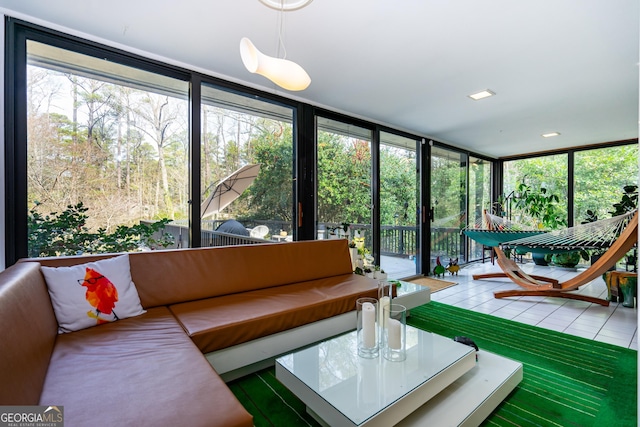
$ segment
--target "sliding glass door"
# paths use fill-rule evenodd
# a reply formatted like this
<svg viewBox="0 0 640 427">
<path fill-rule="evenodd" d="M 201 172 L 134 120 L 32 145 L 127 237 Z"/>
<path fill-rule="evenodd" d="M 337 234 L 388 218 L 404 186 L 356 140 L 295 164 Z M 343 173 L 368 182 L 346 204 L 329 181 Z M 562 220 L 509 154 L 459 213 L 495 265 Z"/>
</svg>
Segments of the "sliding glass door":
<svg viewBox="0 0 640 427">
<path fill-rule="evenodd" d="M 317 239 L 345 238 L 349 237 L 363 239 L 364 244 L 363 251 L 373 257 L 372 212 L 372 171 L 371 150 L 372 130 L 322 117 L 317 117 Z"/>
<path fill-rule="evenodd" d="M 473 228 L 483 228 L 483 218 L 485 210 L 491 212 L 491 196 L 492 162 L 482 159 L 474 157 L 470 157 L 469 162 L 469 204 L 468 227 Z M 467 239 L 468 245 L 467 261 L 471 261 L 479 259 L 483 257 L 483 246 L 472 239 Z"/>
<path fill-rule="evenodd" d="M 467 155 L 462 153 L 435 146 L 431 150 L 430 190 L 431 194 L 430 261 L 430 272 L 433 273 L 438 261 L 444 266 L 452 259 L 457 259 L 459 263 L 466 261 L 461 233 L 466 224 L 467 210 Z"/>
<path fill-rule="evenodd" d="M 224 90 L 209 84 L 202 84 L 201 131 L 201 231 L 203 247 L 222 244 L 220 237 L 211 231 L 233 230 L 233 234 L 252 238 L 278 242 L 291 241 L 295 238 L 294 214 L 294 163 L 293 118 L 294 112 L 292 108 Z M 222 205 L 218 200 L 226 200 Z M 226 196 L 216 197 L 227 192 Z"/>
<path fill-rule="evenodd" d="M 163 219 L 178 220 L 187 218 L 189 207 L 188 182 L 189 171 L 188 110 L 189 82 L 35 41 L 27 40 L 27 118 L 27 212 L 22 212 L 28 219 L 28 256 L 51 256 L 140 249 L 156 248 L 149 240 L 141 247 L 120 236 L 123 228 Z"/>
<path fill-rule="evenodd" d="M 416 140 L 381 131 L 380 137 L 380 264 L 382 269 L 392 278 L 402 278 L 417 275 L 417 260 L 420 254 L 420 246 L 418 216 L 419 192 L 419 172 Z"/>
</svg>

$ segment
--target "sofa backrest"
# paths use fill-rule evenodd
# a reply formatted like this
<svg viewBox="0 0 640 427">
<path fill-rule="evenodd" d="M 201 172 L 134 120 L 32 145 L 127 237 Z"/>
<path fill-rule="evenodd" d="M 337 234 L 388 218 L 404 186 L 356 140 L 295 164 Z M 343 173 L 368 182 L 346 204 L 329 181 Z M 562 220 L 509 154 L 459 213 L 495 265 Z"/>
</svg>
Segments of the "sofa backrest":
<svg viewBox="0 0 640 427">
<path fill-rule="evenodd" d="M 343 239 L 329 240 L 202 248 L 141 252 L 130 254 L 131 275 L 139 294 L 143 307 L 148 308 L 288 284 L 352 273 L 347 241 Z M 47 266 L 67 266 L 96 260 L 114 255 L 107 255 L 34 259 Z"/>
<path fill-rule="evenodd" d="M 40 264 L 33 262 L 15 264 L 0 273 L 0 405 L 38 405 L 50 359 L 57 334 L 57 323 L 49 297 L 46 284 L 40 271 Z"/>
</svg>

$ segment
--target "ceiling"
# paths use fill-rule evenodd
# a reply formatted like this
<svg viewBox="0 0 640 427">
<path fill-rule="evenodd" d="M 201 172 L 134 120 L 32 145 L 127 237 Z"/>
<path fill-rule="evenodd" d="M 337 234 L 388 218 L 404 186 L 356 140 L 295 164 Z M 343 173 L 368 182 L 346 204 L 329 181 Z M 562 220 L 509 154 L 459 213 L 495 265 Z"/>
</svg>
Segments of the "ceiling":
<svg viewBox="0 0 640 427">
<path fill-rule="evenodd" d="M 529 1 L 497 0 L 406 0 L 402 2 L 375 0 L 314 0 L 305 8 L 284 14 L 285 21 L 283 39 L 288 58 L 302 65 L 313 79 L 305 91 L 291 92 L 280 89 L 260 75 L 250 74 L 243 66 L 239 52 L 240 39 L 247 36 L 264 54 L 278 56 L 278 13 L 256 0 L 159 0 L 151 1 L 113 0 L 0 0 L 0 7 L 7 14 L 184 67 L 409 132 L 489 156 L 499 157 L 627 139 L 638 138 L 640 1 L 634 0 L 545 0 Z M 497 96 L 473 102 L 467 95 L 489 88 Z M 544 139 L 541 134 L 557 131 L 561 135 Z"/>
</svg>

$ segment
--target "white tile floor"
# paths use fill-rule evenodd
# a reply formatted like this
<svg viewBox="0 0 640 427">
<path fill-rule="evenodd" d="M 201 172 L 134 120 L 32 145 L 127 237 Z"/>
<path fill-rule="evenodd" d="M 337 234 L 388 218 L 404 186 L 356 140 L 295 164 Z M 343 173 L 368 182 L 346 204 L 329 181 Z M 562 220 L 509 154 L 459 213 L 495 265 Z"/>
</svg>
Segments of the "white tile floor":
<svg viewBox="0 0 640 427">
<path fill-rule="evenodd" d="M 432 300 L 520 322 L 633 349 L 638 350 L 638 309 L 625 307 L 620 303 L 612 303 L 607 307 L 586 302 L 559 298 L 535 297 L 514 297 L 499 299 L 494 298 L 493 292 L 502 290 L 522 289 L 507 279 L 493 279 L 473 280 L 472 275 L 500 271 L 499 267 L 488 262 L 468 265 L 461 269 L 457 277 L 447 275 L 444 279 L 458 282 L 458 285 L 431 294 Z M 527 273 L 551 277 L 563 281 L 578 273 L 552 267 L 539 267 L 531 263 L 520 266 Z M 606 299 L 606 287 L 603 280 L 599 278 L 582 287 L 577 292 Z"/>
</svg>

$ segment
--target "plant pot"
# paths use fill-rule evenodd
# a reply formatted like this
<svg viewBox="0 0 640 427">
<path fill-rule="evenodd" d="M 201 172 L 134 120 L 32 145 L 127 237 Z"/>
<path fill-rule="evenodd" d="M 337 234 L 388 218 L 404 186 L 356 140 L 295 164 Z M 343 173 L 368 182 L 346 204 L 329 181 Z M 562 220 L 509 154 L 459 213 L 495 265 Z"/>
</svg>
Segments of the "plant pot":
<svg viewBox="0 0 640 427">
<path fill-rule="evenodd" d="M 547 266 L 548 264 L 545 254 L 532 252 L 532 258 L 535 265 L 543 266 Z"/>
<path fill-rule="evenodd" d="M 555 254 L 552 257 L 552 263 L 561 267 L 569 268 L 573 268 L 580 262 L 581 258 L 579 251 L 573 251 L 571 252 L 567 252 Z"/>
</svg>

